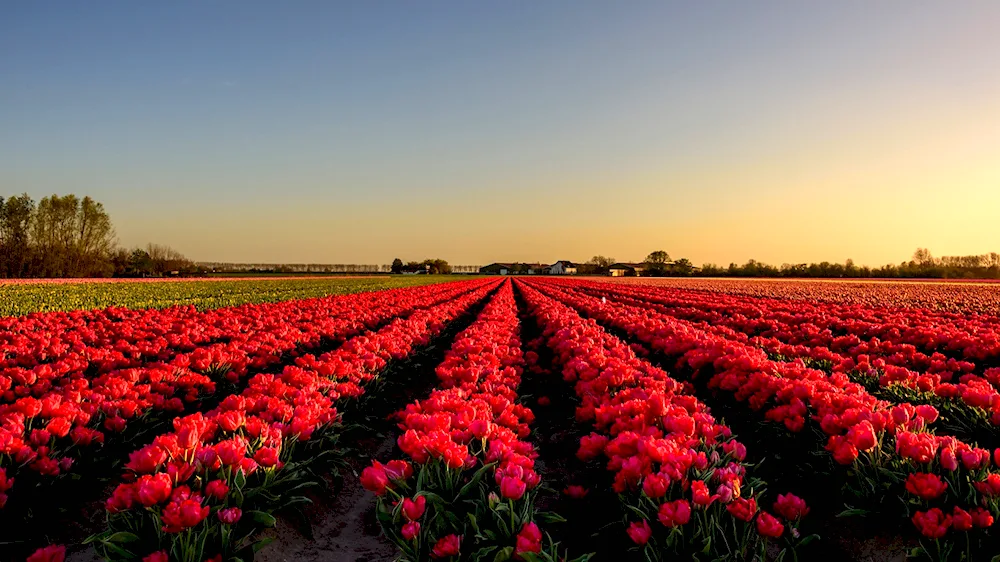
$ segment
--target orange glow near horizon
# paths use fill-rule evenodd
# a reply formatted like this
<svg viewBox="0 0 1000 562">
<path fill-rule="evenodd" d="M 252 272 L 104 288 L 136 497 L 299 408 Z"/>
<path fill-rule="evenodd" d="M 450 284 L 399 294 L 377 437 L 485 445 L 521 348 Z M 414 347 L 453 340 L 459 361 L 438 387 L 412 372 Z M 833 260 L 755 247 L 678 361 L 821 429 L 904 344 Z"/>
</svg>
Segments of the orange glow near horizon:
<svg viewBox="0 0 1000 562">
<path fill-rule="evenodd" d="M 89 194 L 106 205 L 123 245 L 167 244 L 200 261 L 295 263 L 374 263 L 440 257 L 454 263 L 585 261 L 596 254 L 632 261 L 660 248 L 697 264 L 839 262 L 876 266 L 908 260 L 918 246 L 938 256 L 1000 252 L 1000 34 L 1000 2 L 970 0 L 960 9 L 938 2 L 873 3 L 859 0 L 809 5 L 789 0 L 723 4 L 653 2 L 621 5 L 557 1 L 510 9 L 506 4 L 362 5 L 348 17 L 322 2 L 293 12 L 266 4 L 246 7 L 248 17 L 235 23 L 221 6 L 193 18 L 188 7 L 172 4 L 153 18 L 144 6 L 91 8 L 82 23 L 71 12 L 19 8 L 0 22 L 0 41 L 19 46 L 0 57 L 0 186 L 0 195 L 27 192 L 36 198 L 55 193 Z M 184 38 L 159 20 L 194 21 Z M 118 34 L 121 29 L 144 29 L 141 35 Z"/>
</svg>

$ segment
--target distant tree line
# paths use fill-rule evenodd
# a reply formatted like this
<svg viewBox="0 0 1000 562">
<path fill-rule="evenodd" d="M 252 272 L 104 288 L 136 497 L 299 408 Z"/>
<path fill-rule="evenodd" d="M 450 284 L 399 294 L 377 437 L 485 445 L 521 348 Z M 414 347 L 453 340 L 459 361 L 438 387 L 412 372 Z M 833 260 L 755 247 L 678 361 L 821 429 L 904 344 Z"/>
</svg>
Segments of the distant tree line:
<svg viewBox="0 0 1000 562">
<path fill-rule="evenodd" d="M 773 265 L 751 260 L 742 265 L 731 263 L 727 268 L 712 264 L 704 264 L 697 274 L 701 276 L 829 278 L 930 278 L 953 279 L 1000 279 L 1000 254 L 994 252 L 982 255 L 933 257 L 927 248 L 920 248 L 915 251 L 911 260 L 895 265 L 891 264 L 876 268 L 865 266 L 857 266 L 850 258 L 843 264 L 830 262 Z"/>
<path fill-rule="evenodd" d="M 600 255 L 596 255 L 584 263 L 577 265 L 577 273 L 583 275 L 598 275 L 607 273 L 609 267 L 617 261 L 612 257 L 607 257 Z"/>
<path fill-rule="evenodd" d="M 43 198 L 37 203 L 27 194 L 9 197 L 0 196 L 0 277 L 15 278 L 142 276 L 159 276 L 169 274 L 188 274 L 198 272 L 191 261 L 169 247 L 151 244 L 144 248 L 126 249 L 118 245 L 112 221 L 101 203 L 89 197 L 80 198 L 72 194 L 62 196 L 54 195 Z"/>
<path fill-rule="evenodd" d="M 772 265 L 752 259 L 741 265 L 732 262 L 728 267 L 707 263 L 700 268 L 695 267 L 689 259 L 682 258 L 673 261 L 666 251 L 660 250 L 649 253 L 643 262 L 638 263 L 642 268 L 638 274 L 644 276 L 755 277 L 826 278 L 930 278 L 953 279 L 1000 279 L 1000 254 L 994 252 L 980 255 L 934 257 L 927 248 L 919 248 L 914 253 L 912 259 L 896 265 L 890 264 L 875 268 L 867 266 L 857 266 L 851 258 L 841 264 L 828 262 Z M 614 258 L 596 255 L 585 263 L 577 265 L 578 274 L 603 275 L 617 262 Z"/>
<path fill-rule="evenodd" d="M 687 258 L 681 258 L 675 261 L 671 259 L 670 255 L 664 250 L 657 250 L 648 254 L 644 261 L 637 264 L 642 266 L 641 276 L 688 276 L 694 274 L 697 268 Z M 577 274 L 601 275 L 606 274 L 612 266 L 618 263 L 614 258 L 597 255 L 586 262 L 577 266 Z"/>
<path fill-rule="evenodd" d="M 411 273 L 444 274 L 452 274 L 452 268 L 447 261 L 440 259 L 426 259 L 421 262 L 411 261 L 405 263 L 399 258 L 395 258 L 390 267 L 390 273 L 396 274 Z"/>
</svg>

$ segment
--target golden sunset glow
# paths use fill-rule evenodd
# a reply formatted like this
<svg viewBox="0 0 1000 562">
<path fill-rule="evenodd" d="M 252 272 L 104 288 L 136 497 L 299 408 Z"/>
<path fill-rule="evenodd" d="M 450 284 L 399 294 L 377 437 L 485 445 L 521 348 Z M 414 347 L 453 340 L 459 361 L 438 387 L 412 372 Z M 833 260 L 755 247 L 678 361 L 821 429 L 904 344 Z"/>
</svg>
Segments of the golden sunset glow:
<svg viewBox="0 0 1000 562">
<path fill-rule="evenodd" d="M 304 43 L 291 34 L 278 60 L 255 37 L 290 31 L 271 27 L 265 7 L 231 39 L 241 48 L 220 48 L 213 16 L 191 31 L 191 45 L 207 48 L 199 64 L 184 62 L 178 37 L 157 30 L 121 50 L 96 20 L 79 24 L 84 42 L 43 49 L 52 31 L 42 14 L 27 14 L 3 35 L 26 43 L 21 55 L 0 59 L 0 73 L 10 78 L 0 109 L 0 179 L 9 193 L 27 192 L 37 199 L 53 192 L 88 193 L 106 204 L 125 246 L 160 240 L 199 260 L 279 262 L 386 263 L 395 257 L 439 256 L 457 264 L 521 261 L 585 260 L 596 253 L 632 261 L 659 247 L 700 264 L 759 260 L 775 264 L 825 260 L 875 265 L 904 261 L 920 246 L 943 256 L 1000 250 L 1000 54 L 1000 4 L 974 1 L 965 11 L 934 3 L 803 5 L 775 0 L 755 5 L 703 6 L 656 4 L 622 7 L 594 4 L 568 11 L 537 5 L 516 16 L 498 7 L 414 10 L 409 19 L 375 9 L 345 21 L 323 10 L 295 21 L 315 21 L 317 43 Z M 52 60 L 73 67 L 99 58 L 108 72 L 52 74 Z M 401 22 L 398 38 L 379 27 L 385 21 Z M 116 11 L 123 23 L 142 15 Z"/>
</svg>

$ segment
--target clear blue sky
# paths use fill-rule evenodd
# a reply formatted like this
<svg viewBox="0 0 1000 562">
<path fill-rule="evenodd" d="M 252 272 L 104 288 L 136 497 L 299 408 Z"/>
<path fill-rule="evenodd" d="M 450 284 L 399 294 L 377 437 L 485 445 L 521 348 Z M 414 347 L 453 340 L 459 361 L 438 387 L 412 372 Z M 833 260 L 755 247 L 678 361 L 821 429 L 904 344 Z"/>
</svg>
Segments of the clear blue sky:
<svg viewBox="0 0 1000 562">
<path fill-rule="evenodd" d="M 696 262 L 830 260 L 877 264 L 905 259 L 919 245 L 942 255 L 1000 250 L 1000 72 L 1000 1 L 656 2 L 125 2 L 0 2 L 0 194 L 88 193 L 107 205 L 123 244 L 165 243 L 198 260 L 380 263 L 438 255 L 454 263 L 588 258 L 597 253 L 634 260 L 659 247 Z"/>
</svg>

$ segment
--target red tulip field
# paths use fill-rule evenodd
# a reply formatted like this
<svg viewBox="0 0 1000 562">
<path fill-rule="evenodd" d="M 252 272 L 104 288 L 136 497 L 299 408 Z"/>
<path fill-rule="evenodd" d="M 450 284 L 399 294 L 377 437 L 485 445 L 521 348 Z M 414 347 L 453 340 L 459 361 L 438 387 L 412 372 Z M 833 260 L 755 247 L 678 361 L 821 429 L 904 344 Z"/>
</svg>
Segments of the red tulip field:
<svg viewBox="0 0 1000 562">
<path fill-rule="evenodd" d="M 1000 513 L 1000 285 L 618 278 L 494 277 L 202 311 L 189 307 L 38 313 L 0 319 L 0 560 L 229 561 L 271 560 L 666 561 L 991 560 L 1000 550 L 996 521 Z M 367 531 L 322 538 L 315 521 L 324 516 Z M 283 559 L 278 545 L 321 541 L 328 549 Z M 330 501 L 354 487 L 360 509 L 330 508 Z"/>
</svg>

